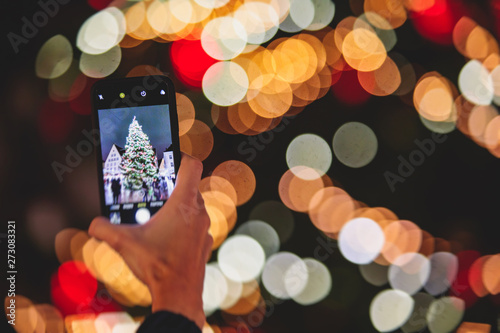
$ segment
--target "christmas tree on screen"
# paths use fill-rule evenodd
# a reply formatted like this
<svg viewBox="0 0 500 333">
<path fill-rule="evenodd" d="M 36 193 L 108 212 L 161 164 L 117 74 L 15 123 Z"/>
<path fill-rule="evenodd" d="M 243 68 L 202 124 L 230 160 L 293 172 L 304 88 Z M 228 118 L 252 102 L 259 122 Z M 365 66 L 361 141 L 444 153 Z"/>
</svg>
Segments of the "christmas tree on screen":
<svg viewBox="0 0 500 333">
<path fill-rule="evenodd" d="M 124 176 L 123 186 L 124 185 L 126 189 L 135 190 L 141 190 L 144 182 L 149 185 L 150 185 L 152 181 L 158 177 L 158 165 L 157 158 L 147 134 L 142 131 L 142 128 L 137 121 L 135 115 L 129 127 L 129 133 L 126 140 L 125 151 L 122 157 L 122 161 L 119 168 Z"/>
</svg>

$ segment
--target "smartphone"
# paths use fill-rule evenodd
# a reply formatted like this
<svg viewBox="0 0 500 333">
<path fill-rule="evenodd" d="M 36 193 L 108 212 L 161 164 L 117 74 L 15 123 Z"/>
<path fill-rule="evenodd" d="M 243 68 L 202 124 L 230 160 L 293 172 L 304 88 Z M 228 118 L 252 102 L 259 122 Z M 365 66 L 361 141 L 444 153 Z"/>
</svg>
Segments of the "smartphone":
<svg viewBox="0 0 500 333">
<path fill-rule="evenodd" d="M 100 142 L 97 146 L 97 167 L 102 214 L 110 219 L 112 224 L 144 224 L 165 204 L 174 189 L 180 161 L 179 130 L 174 87 L 172 81 L 165 76 L 154 75 L 150 76 L 102 80 L 95 83 L 91 92 L 93 124 L 99 135 Z"/>
</svg>

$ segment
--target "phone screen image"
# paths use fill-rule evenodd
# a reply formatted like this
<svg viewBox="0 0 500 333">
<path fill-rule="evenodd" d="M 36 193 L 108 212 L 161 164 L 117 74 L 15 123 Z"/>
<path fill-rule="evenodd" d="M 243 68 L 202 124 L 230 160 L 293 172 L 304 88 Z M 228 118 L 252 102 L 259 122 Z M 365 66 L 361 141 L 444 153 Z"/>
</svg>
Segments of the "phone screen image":
<svg viewBox="0 0 500 333">
<path fill-rule="evenodd" d="M 102 210 L 104 215 L 108 217 L 113 224 L 134 223 L 142 224 L 147 222 L 164 204 L 170 197 L 175 187 L 176 177 L 180 157 L 178 142 L 177 116 L 172 114 L 176 112 L 164 89 L 155 89 L 146 93 L 151 97 L 141 99 L 141 103 L 114 103 L 110 105 L 103 102 L 97 103 L 94 112 L 96 116 L 95 123 L 99 131 L 100 143 L 97 158 Z M 100 102 L 106 98 L 102 88 L 98 94 Z M 108 92 L 110 99 L 118 93 Z"/>
</svg>

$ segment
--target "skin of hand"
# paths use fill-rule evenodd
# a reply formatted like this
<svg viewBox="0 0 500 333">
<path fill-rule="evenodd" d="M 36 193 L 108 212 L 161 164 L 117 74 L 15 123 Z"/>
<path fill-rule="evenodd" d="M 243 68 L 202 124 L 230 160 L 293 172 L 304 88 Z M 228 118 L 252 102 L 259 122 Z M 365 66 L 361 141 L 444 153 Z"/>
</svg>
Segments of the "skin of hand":
<svg viewBox="0 0 500 333">
<path fill-rule="evenodd" d="M 106 242 L 121 255 L 134 274 L 149 287 L 152 297 L 152 312 L 164 310 L 180 314 L 193 321 L 202 329 L 205 321 L 202 298 L 205 269 L 205 265 L 210 256 L 213 240 L 208 232 L 210 221 L 198 188 L 203 168 L 201 161 L 183 154 L 175 188 L 170 197 L 161 209 L 144 225 L 112 225 L 106 217 L 98 217 L 93 220 L 88 231 L 91 236 Z"/>
</svg>

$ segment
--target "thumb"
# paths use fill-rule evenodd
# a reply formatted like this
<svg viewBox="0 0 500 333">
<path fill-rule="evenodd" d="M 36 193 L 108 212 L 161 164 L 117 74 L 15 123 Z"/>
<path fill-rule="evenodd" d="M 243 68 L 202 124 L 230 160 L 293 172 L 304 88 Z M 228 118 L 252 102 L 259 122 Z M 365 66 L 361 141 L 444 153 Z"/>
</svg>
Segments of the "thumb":
<svg viewBox="0 0 500 333">
<path fill-rule="evenodd" d="M 203 169 L 203 163 L 197 159 L 186 154 L 183 154 L 182 157 L 180 167 L 178 172 L 176 185 L 172 195 L 183 197 L 186 195 L 195 195 L 198 191 L 198 187 L 200 182 Z"/>
<path fill-rule="evenodd" d="M 94 219 L 89 227 L 88 231 L 89 235 L 103 241 L 107 243 L 116 251 L 120 253 L 120 251 L 122 248 L 122 243 L 124 234 L 122 228 L 118 225 L 114 225 L 110 223 L 109 219 L 99 216 Z"/>
</svg>

